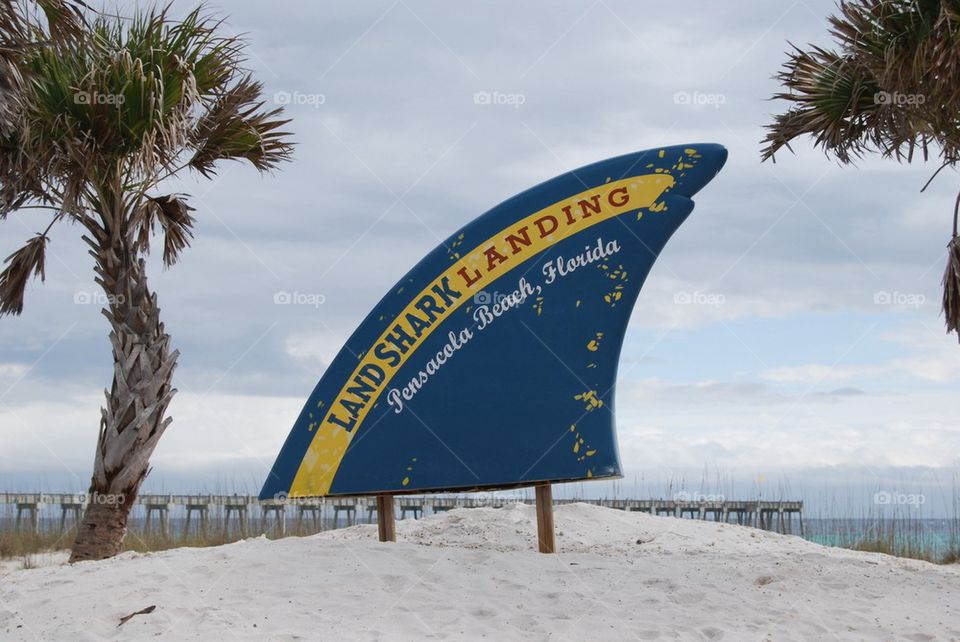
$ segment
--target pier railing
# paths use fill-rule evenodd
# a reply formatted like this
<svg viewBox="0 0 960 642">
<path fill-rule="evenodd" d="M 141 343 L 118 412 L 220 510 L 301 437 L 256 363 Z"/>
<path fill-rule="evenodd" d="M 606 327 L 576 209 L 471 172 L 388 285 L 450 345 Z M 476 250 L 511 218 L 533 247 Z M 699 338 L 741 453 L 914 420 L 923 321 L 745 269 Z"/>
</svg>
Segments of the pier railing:
<svg viewBox="0 0 960 642">
<path fill-rule="evenodd" d="M 367 522 L 372 521 L 376 505 L 376 497 L 282 498 L 259 501 L 254 495 L 190 494 L 141 494 L 134 505 L 144 512 L 146 526 L 156 523 L 164 534 L 169 533 L 171 514 L 179 511 L 186 519 L 186 530 L 190 528 L 191 519 L 196 515 L 198 527 L 206 529 L 211 512 L 218 511 L 225 517 L 225 527 L 233 519 L 243 533 L 252 517 L 259 516 L 263 529 L 271 520 L 281 535 L 285 534 L 289 511 L 295 517 L 298 531 L 305 520 L 320 529 L 332 518 L 333 527 L 340 526 L 343 517 L 349 526 L 358 522 L 357 512 L 366 512 Z M 788 533 L 793 532 L 794 521 L 799 522 L 799 533 L 803 534 L 803 501 L 685 499 L 555 499 L 554 504 L 581 502 L 620 510 L 731 523 Z M 34 530 L 39 528 L 41 511 L 59 511 L 61 529 L 78 519 L 91 498 L 86 493 L 0 493 L 0 503 L 16 509 L 16 526 L 20 528 L 25 516 Z M 533 504 L 533 498 L 478 493 L 452 497 L 439 495 L 406 495 L 396 497 L 401 519 L 410 515 L 418 519 L 427 511 L 438 513 L 457 508 L 500 507 L 517 503 Z"/>
</svg>

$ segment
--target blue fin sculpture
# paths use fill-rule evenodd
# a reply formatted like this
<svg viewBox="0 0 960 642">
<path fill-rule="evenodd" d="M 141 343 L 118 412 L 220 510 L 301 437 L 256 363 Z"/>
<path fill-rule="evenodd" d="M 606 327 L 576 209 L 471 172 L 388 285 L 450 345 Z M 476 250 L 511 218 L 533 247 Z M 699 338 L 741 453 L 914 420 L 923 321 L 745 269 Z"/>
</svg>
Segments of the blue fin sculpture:
<svg viewBox="0 0 960 642">
<path fill-rule="evenodd" d="M 507 200 L 468 224 L 429 254 L 396 284 L 353 333 L 314 389 L 281 450 L 261 492 L 260 499 L 508 488 L 539 483 L 618 477 L 621 473 L 614 421 L 614 390 L 619 356 L 629 317 L 644 280 L 665 243 L 695 207 L 691 197 L 713 178 L 726 161 L 727 151 L 717 144 L 658 148 L 605 160 L 556 177 Z"/>
</svg>

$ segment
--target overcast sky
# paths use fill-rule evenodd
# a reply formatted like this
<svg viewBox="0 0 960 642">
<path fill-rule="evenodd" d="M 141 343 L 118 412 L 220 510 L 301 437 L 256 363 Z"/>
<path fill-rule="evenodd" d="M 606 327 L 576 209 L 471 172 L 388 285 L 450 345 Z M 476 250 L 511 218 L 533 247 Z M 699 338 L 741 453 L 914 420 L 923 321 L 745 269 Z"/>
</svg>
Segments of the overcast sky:
<svg viewBox="0 0 960 642">
<path fill-rule="evenodd" d="M 198 220 L 196 239 L 180 265 L 166 272 L 152 259 L 152 280 L 168 330 L 181 352 L 171 426 L 156 451 L 150 487 L 256 491 L 310 391 L 343 341 L 391 285 L 442 239 L 500 201 L 542 180 L 605 157 L 663 145 L 716 141 L 729 148 L 730 159 L 656 263 L 634 311 L 621 362 L 617 415 L 626 491 L 638 480 L 678 480 L 701 470 L 738 479 L 830 480 L 896 490 L 897 480 L 947 478 L 956 470 L 960 436 L 956 410 L 960 348 L 944 331 L 938 300 L 957 176 L 945 173 L 924 195 L 918 191 L 935 167 L 872 159 L 844 169 L 804 142 L 773 164 L 759 162 L 763 126 L 782 105 L 768 100 L 788 41 L 826 43 L 827 1 L 670 4 L 614 1 L 448 3 L 399 0 L 382 2 L 234 2 L 213 8 L 229 16 L 227 29 L 248 34 L 251 70 L 266 84 L 267 101 L 286 104 L 298 145 L 294 162 L 265 178 L 246 165 L 227 165 L 215 181 L 173 182 L 170 189 L 191 193 Z M 30 287 L 23 317 L 0 319 L 0 487 L 80 490 L 88 484 L 103 392 L 112 372 L 106 322 L 100 314 L 91 266 L 77 228 L 63 225 L 52 234 L 45 285 Z M 5 222 L 0 247 L 4 257 L 46 223 L 27 214 Z M 300 293 L 301 306 L 274 304 L 278 292 Z"/>
</svg>

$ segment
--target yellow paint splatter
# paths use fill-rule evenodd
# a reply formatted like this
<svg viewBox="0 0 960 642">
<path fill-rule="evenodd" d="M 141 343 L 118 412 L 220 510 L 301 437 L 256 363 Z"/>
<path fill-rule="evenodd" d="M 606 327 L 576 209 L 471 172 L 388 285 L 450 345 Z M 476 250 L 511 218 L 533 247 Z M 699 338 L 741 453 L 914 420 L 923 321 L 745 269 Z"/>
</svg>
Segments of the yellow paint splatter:
<svg viewBox="0 0 960 642">
<path fill-rule="evenodd" d="M 597 408 L 603 407 L 603 401 L 598 396 L 596 390 L 588 390 L 574 396 L 575 399 L 583 401 L 585 404 L 585 408 L 587 411 L 591 411 Z"/>
<path fill-rule="evenodd" d="M 572 447 L 572 452 L 576 455 L 580 454 L 577 458 L 578 463 L 584 461 L 588 456 L 592 456 L 596 454 L 597 450 L 592 448 L 579 433 L 575 432 L 576 425 L 571 425 L 571 432 L 575 433 L 573 446 Z"/>
<path fill-rule="evenodd" d="M 603 332 L 597 332 L 596 337 L 588 342 L 586 347 L 589 351 L 594 352 L 598 350 L 603 336 Z"/>
<path fill-rule="evenodd" d="M 615 280 L 620 280 L 627 281 L 627 272 L 622 264 L 621 264 L 617 266 L 617 268 L 609 271 L 606 275 L 608 279 Z"/>
<path fill-rule="evenodd" d="M 407 472 L 412 472 L 413 468 L 412 463 L 415 463 L 418 459 L 414 457 L 409 461 L 413 462 L 405 468 Z M 402 482 L 401 482 L 403 486 L 407 486 L 410 482 L 410 476 L 408 475 L 403 478 Z"/>
<path fill-rule="evenodd" d="M 622 291 L 623 285 L 617 285 L 612 292 L 609 293 L 604 296 L 604 301 L 609 304 L 613 307 L 621 300 L 623 292 Z"/>
<path fill-rule="evenodd" d="M 655 203 L 648 208 L 651 212 L 657 213 L 665 211 L 667 208 L 665 201 L 662 201 Z"/>
</svg>

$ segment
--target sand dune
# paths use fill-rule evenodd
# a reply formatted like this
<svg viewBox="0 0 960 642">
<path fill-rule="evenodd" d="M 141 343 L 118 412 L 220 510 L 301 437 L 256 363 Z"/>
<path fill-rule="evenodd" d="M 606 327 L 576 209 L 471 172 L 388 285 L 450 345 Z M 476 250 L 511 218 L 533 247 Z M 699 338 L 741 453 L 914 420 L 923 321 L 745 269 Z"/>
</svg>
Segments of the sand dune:
<svg viewBox="0 0 960 642">
<path fill-rule="evenodd" d="M 398 521 L 398 544 L 377 543 L 375 527 L 360 526 L 303 538 L 255 539 L 216 548 L 175 550 L 154 554 L 126 554 L 112 561 L 12 571 L 0 577 L 0 639 L 189 639 L 348 639 L 371 640 L 468 639 L 673 640 L 941 640 L 960 639 L 960 568 L 822 547 L 802 540 L 735 526 L 660 517 L 577 504 L 556 507 L 559 555 L 534 553 L 534 508 L 521 505 L 500 509 L 464 509 L 417 521 Z M 157 608 L 118 627 L 121 617 L 154 604 Z"/>
</svg>

